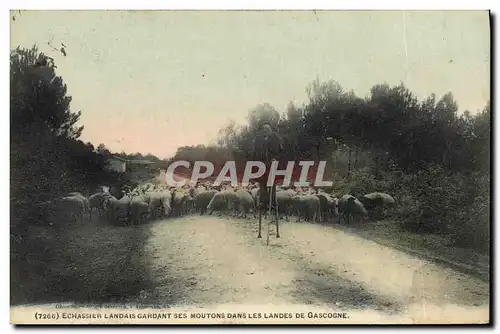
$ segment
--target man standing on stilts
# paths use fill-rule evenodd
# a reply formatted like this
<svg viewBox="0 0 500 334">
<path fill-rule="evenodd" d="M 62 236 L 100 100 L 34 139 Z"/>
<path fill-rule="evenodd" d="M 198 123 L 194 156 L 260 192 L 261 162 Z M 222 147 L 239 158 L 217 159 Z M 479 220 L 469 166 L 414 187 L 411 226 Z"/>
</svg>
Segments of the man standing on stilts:
<svg viewBox="0 0 500 334">
<path fill-rule="evenodd" d="M 257 135 L 254 142 L 254 149 L 253 156 L 254 160 L 263 162 L 266 167 L 266 171 L 264 175 L 256 180 L 259 185 L 258 207 L 259 215 L 259 225 L 258 238 L 262 237 L 261 233 L 262 227 L 262 212 L 274 210 L 276 223 L 276 237 L 279 238 L 279 217 L 276 202 L 276 182 L 274 181 L 272 186 L 268 188 L 267 183 L 272 161 L 278 160 L 279 155 L 283 148 L 281 136 L 267 123 L 263 123 L 259 127 Z"/>
</svg>

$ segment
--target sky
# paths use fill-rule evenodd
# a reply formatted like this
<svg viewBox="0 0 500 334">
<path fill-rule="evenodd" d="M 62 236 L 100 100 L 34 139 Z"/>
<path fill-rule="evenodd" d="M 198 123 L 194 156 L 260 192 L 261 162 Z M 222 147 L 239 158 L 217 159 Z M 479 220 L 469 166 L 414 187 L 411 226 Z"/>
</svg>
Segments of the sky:
<svg viewBox="0 0 500 334">
<path fill-rule="evenodd" d="M 266 101 L 283 113 L 290 100 L 299 105 L 307 101 L 306 86 L 318 77 L 322 81 L 333 79 L 360 96 L 366 96 L 373 85 L 384 83 L 396 85 L 402 82 L 421 99 L 434 92 L 438 97 L 452 91 L 461 111 L 468 110 L 474 113 L 482 109 L 490 98 L 490 33 L 488 11 L 235 11 L 27 11 L 11 13 L 11 49 L 19 46 L 28 48 L 37 43 L 39 50 L 56 59 L 57 72 L 68 86 L 68 94 L 72 96 L 71 111 L 83 111 L 79 124 L 85 126 L 81 139 L 97 145 L 102 142 L 113 152 L 152 153 L 161 158 L 172 156 L 179 146 L 205 144 L 215 141 L 218 130 L 230 120 L 243 124 L 250 108 Z M 57 48 L 63 43 L 66 47 L 66 58 L 47 43 Z"/>
</svg>

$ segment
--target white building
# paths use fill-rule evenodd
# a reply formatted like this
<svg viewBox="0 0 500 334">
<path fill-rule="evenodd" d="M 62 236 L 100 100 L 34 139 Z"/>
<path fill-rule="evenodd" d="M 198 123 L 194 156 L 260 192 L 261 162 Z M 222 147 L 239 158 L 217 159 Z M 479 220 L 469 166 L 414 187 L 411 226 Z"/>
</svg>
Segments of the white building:
<svg viewBox="0 0 500 334">
<path fill-rule="evenodd" d="M 146 160 L 132 160 L 124 159 L 120 157 L 116 156 L 110 156 L 108 160 L 107 168 L 110 170 L 121 173 L 127 173 L 125 172 L 135 173 L 139 173 L 150 170 L 150 166 L 154 163 L 152 161 Z"/>
<path fill-rule="evenodd" d="M 112 156 L 108 159 L 106 168 L 113 171 L 121 173 L 125 173 L 126 172 L 126 168 L 127 160 L 121 158 L 116 156 Z"/>
</svg>

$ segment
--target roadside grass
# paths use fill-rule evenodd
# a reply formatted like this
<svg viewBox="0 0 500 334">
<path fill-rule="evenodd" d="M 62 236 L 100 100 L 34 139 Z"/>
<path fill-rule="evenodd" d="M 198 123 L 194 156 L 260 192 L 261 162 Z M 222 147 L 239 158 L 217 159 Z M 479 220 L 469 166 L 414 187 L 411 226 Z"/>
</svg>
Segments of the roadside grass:
<svg viewBox="0 0 500 334">
<path fill-rule="evenodd" d="M 78 304 L 95 304 L 119 302 L 136 299 L 143 289 L 147 288 L 149 280 L 146 259 L 142 252 L 150 231 L 142 227 L 120 227 L 112 226 L 105 222 L 94 220 L 83 224 L 69 223 L 50 227 L 30 226 L 21 233 L 11 233 L 10 280 L 10 305 L 72 302 Z"/>
<path fill-rule="evenodd" d="M 466 266 L 477 270 L 476 276 L 488 279 L 488 275 L 490 259 L 488 254 L 481 253 L 471 249 L 461 248 L 453 245 L 451 237 L 441 234 L 420 234 L 411 232 L 401 228 L 397 222 L 389 220 L 383 220 L 381 221 L 369 221 L 364 224 L 357 224 L 354 226 L 348 226 L 335 224 L 336 227 L 348 232 L 356 234 L 366 239 L 404 250 L 408 250 L 416 252 L 417 254 L 442 260 L 442 262 L 448 262 L 462 264 Z"/>
</svg>

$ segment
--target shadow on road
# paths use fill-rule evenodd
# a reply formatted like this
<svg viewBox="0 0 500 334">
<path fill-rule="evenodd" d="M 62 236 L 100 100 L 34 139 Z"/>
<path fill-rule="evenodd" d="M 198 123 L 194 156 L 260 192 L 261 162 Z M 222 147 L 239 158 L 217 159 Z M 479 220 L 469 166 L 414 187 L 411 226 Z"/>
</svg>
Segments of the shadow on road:
<svg viewBox="0 0 500 334">
<path fill-rule="evenodd" d="M 116 227 L 101 221 L 94 220 L 82 224 L 72 223 L 63 224 L 59 227 L 32 227 L 28 230 L 21 232 L 17 242 L 11 244 L 11 305 L 57 303 L 69 303 L 81 306 L 99 306 L 109 304 L 121 304 L 136 300 L 140 297 L 142 291 L 151 284 L 148 276 L 147 259 L 144 255 L 144 247 L 149 237 L 149 229 L 141 226 L 133 227 Z"/>
<path fill-rule="evenodd" d="M 385 296 L 379 295 L 369 291 L 363 287 L 361 283 L 342 277 L 331 271 L 325 268 L 315 267 L 303 268 L 302 274 L 295 279 L 296 290 L 291 293 L 299 300 L 306 304 L 313 304 L 319 301 L 335 308 L 350 310 L 355 309 L 370 309 L 384 312 L 389 314 L 402 311 L 402 304 Z"/>
</svg>

